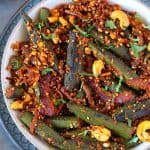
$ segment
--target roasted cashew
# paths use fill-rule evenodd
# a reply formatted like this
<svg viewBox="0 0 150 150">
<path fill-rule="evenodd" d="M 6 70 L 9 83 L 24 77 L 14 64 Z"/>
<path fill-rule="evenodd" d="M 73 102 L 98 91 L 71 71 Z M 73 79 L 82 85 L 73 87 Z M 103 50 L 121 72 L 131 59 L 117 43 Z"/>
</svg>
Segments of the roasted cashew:
<svg viewBox="0 0 150 150">
<path fill-rule="evenodd" d="M 150 121 L 147 120 L 142 122 L 138 125 L 136 132 L 139 139 L 143 142 L 150 142 L 150 133 L 146 130 L 150 130 Z"/>
<path fill-rule="evenodd" d="M 130 22 L 129 23 L 129 19 L 126 13 L 120 10 L 116 10 L 112 12 L 111 17 L 113 20 L 114 20 L 118 19 L 120 22 L 120 26 L 123 30 L 124 29 L 129 26 Z"/>
<path fill-rule="evenodd" d="M 90 129 L 92 137 L 96 138 L 97 140 L 101 142 L 105 142 L 108 141 L 111 136 L 111 131 L 104 127 L 100 126 L 92 126 L 91 131 Z"/>
<path fill-rule="evenodd" d="M 102 70 L 104 67 L 104 62 L 101 60 L 95 60 L 92 67 L 93 73 L 95 77 L 97 77 L 101 74 Z"/>
</svg>

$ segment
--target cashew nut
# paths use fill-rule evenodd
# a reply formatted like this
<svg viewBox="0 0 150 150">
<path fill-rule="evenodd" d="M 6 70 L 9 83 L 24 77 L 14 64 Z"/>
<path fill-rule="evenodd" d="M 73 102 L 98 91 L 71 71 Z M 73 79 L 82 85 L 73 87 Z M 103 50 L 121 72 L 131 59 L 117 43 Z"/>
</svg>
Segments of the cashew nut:
<svg viewBox="0 0 150 150">
<path fill-rule="evenodd" d="M 101 142 L 105 142 L 108 141 L 111 136 L 111 131 L 104 127 L 100 126 L 92 126 L 91 130 L 89 131 L 91 131 L 91 135 L 99 141 Z"/>
<path fill-rule="evenodd" d="M 150 43 L 149 41 L 147 48 L 148 52 L 150 52 Z"/>
<path fill-rule="evenodd" d="M 113 20 L 119 19 L 120 23 L 120 27 L 123 29 L 124 29 L 129 26 L 130 22 L 129 23 L 129 19 L 126 13 L 120 10 L 116 10 L 112 12 L 111 17 Z"/>
<path fill-rule="evenodd" d="M 54 16 L 50 17 L 48 17 L 49 24 L 50 23 L 54 23 L 58 21 L 58 17 Z"/>
<path fill-rule="evenodd" d="M 150 121 L 147 120 L 142 122 L 138 125 L 136 132 L 139 139 L 143 142 L 150 142 L 150 133 L 147 131 L 145 130 L 150 130 Z"/>
<path fill-rule="evenodd" d="M 23 97 L 24 97 L 24 100 L 18 100 L 14 101 L 10 104 L 10 108 L 15 110 L 19 110 L 23 109 L 26 104 L 32 104 L 31 97 L 28 93 L 25 93 Z"/>
<path fill-rule="evenodd" d="M 104 67 L 104 62 L 101 60 L 95 60 L 92 67 L 93 73 L 95 77 L 97 77 L 101 74 L 102 70 Z"/>
<path fill-rule="evenodd" d="M 68 26 L 68 24 L 67 20 L 62 17 L 59 17 L 59 21 L 62 25 L 63 26 Z"/>
</svg>

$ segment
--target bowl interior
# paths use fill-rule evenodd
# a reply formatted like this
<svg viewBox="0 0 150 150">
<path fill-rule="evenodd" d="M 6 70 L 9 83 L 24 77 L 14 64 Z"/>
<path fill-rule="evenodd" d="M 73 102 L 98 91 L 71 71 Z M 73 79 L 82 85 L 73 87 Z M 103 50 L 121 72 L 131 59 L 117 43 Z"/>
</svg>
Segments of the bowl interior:
<svg viewBox="0 0 150 150">
<path fill-rule="evenodd" d="M 26 31 L 23 25 L 23 23 L 21 19 L 19 22 L 13 30 L 8 40 L 4 50 L 2 61 L 1 73 L 1 77 L 3 93 L 4 93 L 9 84 L 8 80 L 5 78 L 10 76 L 10 74 L 6 69 L 10 56 L 13 55 L 13 52 L 11 48 L 11 44 L 17 41 L 22 41 L 26 39 L 27 37 Z M 42 140 L 35 136 L 31 135 L 28 131 L 22 124 L 19 120 L 18 113 L 17 111 L 11 110 L 9 106 L 12 101 L 12 99 L 7 99 L 4 94 L 4 98 L 8 109 L 11 116 L 19 129 L 28 140 L 36 147 L 43 150 L 49 150 L 48 144 Z M 150 23 L 150 18 L 149 13 L 150 15 L 150 10 L 139 2 L 135 0 L 126 0 L 110 0 L 111 3 L 117 3 L 121 5 L 124 9 L 131 11 L 135 11 L 139 13 L 145 20 L 146 22 Z M 33 18 L 35 19 L 37 16 L 39 9 L 39 8 L 44 7 L 52 8 L 60 4 L 65 3 L 69 3 L 72 1 L 70 0 L 46 0 L 44 1 L 43 1 L 38 4 L 29 11 L 29 15 Z M 147 148 L 150 147 L 150 143 L 144 143 L 139 146 L 133 149 L 138 150 L 142 150 Z"/>
</svg>

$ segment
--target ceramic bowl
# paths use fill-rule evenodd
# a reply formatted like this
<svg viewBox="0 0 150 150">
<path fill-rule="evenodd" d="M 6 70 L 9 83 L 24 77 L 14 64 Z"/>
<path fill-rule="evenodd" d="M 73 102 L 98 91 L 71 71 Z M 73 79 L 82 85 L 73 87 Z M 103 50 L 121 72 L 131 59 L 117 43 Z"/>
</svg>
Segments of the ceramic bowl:
<svg viewBox="0 0 150 150">
<path fill-rule="evenodd" d="M 17 41 L 22 41 L 26 39 L 27 37 L 26 31 L 23 24 L 22 20 L 19 21 L 19 22 L 13 30 L 9 38 L 5 47 L 2 60 L 1 73 L 2 88 L 4 93 L 5 93 L 5 91 L 9 84 L 8 80 L 5 78 L 10 76 L 10 74 L 6 69 L 10 56 L 13 55 L 13 52 L 11 48 L 11 44 Z M 31 135 L 28 131 L 19 120 L 18 114 L 20 114 L 18 112 L 10 109 L 10 104 L 12 101 L 11 99 L 7 99 L 4 94 L 5 104 L 6 102 L 7 107 L 12 118 L 18 128 L 27 139 L 36 147 L 41 150 L 49 150 L 48 144 L 36 136 Z M 148 23 L 150 23 L 150 12 L 149 8 L 148 8 L 141 3 L 135 0 L 110 0 L 110 3 L 116 3 L 120 5 L 126 10 L 131 11 L 135 11 L 139 13 L 145 20 Z M 45 7 L 52 8 L 60 4 L 65 3 L 69 3 L 72 1 L 70 0 L 43 0 L 34 7 L 28 12 L 29 16 L 30 16 L 34 19 L 36 19 L 38 12 L 41 7 Z M 141 144 L 137 147 L 134 148 L 134 150 L 148 150 L 146 149 L 150 148 L 150 143 L 144 143 L 142 144 Z"/>
</svg>

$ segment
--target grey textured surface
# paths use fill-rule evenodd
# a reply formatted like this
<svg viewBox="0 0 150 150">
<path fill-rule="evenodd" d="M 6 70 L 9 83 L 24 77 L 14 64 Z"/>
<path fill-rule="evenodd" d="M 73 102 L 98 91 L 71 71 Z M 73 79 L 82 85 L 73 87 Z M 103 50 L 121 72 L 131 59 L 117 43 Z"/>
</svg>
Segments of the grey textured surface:
<svg viewBox="0 0 150 150">
<path fill-rule="evenodd" d="M 23 4 L 24 0 L 0 0 L 0 33 L 1 33 L 11 17 L 22 4 Z M 11 141 L 10 139 L 3 129 L 1 125 L 0 126 L 0 150 L 18 150 Z"/>
<path fill-rule="evenodd" d="M 11 17 L 22 4 L 23 4 L 24 0 L 0 0 L 0 33 L 2 32 L 5 26 L 8 22 Z"/>
<path fill-rule="evenodd" d="M 0 33 L 2 32 L 7 23 L 10 19 L 11 17 L 15 12 L 24 2 L 24 0 L 0 0 Z M 1 126 L 0 124 L 0 150 L 17 150 L 17 149 L 13 144 L 6 133 L 5 132 Z M 142 1 L 147 3 L 146 4 L 150 6 L 150 0 L 144 0 Z"/>
</svg>

